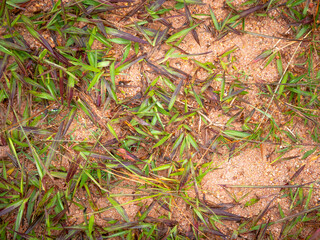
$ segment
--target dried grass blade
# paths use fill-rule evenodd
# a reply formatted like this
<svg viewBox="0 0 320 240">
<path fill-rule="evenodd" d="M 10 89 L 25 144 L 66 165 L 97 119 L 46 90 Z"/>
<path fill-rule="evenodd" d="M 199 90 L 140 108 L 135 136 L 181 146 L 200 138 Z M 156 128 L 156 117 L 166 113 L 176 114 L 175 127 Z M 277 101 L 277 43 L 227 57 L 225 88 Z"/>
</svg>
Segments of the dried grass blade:
<svg viewBox="0 0 320 240">
<path fill-rule="evenodd" d="M 265 225 L 262 231 L 259 235 L 257 239 L 257 240 L 261 240 L 266 239 L 266 232 L 269 226 L 270 220 L 270 218 L 269 218 L 267 223 Z"/>
<path fill-rule="evenodd" d="M 179 94 L 184 81 L 184 79 L 181 79 L 181 80 L 177 86 L 170 100 L 168 107 L 169 111 L 171 110 L 175 102 L 178 95 Z"/>
<path fill-rule="evenodd" d="M 148 42 L 143 40 L 128 33 L 121 31 L 119 31 L 119 30 L 107 27 L 105 27 L 106 31 L 106 33 L 116 37 L 122 38 L 127 40 L 144 44 L 147 44 Z"/>
<path fill-rule="evenodd" d="M 145 2 L 148 0 L 142 0 L 137 6 L 126 14 L 121 20 L 125 19 L 123 20 L 125 20 L 131 17 L 137 13 L 145 4 Z"/>
<path fill-rule="evenodd" d="M 108 232 L 112 232 L 122 230 L 122 231 L 128 229 L 130 229 L 135 227 L 140 223 L 136 221 L 134 222 L 130 222 L 118 224 L 112 226 L 104 227 L 103 229 Z"/>
<path fill-rule="evenodd" d="M 91 152 L 90 157 L 99 159 L 102 160 L 100 159 L 105 160 L 113 160 L 116 158 L 108 156 L 101 154 L 93 152 Z"/>
<path fill-rule="evenodd" d="M 290 181 L 294 181 L 301 173 L 304 169 L 306 165 L 305 164 L 299 168 L 293 175 L 290 179 Z"/>
<path fill-rule="evenodd" d="M 260 219 L 266 214 L 269 208 L 272 203 L 276 198 L 278 196 L 275 196 L 267 205 L 263 211 L 261 211 L 261 212 L 256 218 L 253 223 L 253 226 L 255 226 Z"/>
<path fill-rule="evenodd" d="M 161 67 L 159 67 L 155 65 L 148 60 L 145 60 L 147 64 L 148 65 L 150 66 L 152 70 L 154 70 L 157 74 L 165 76 L 169 78 L 170 79 L 175 80 L 175 77 L 170 73 L 168 71 Z"/>
<path fill-rule="evenodd" d="M 28 234 L 33 231 L 34 228 L 41 223 L 44 219 L 45 215 L 43 213 L 39 215 L 38 215 L 33 221 L 24 233 L 27 234 Z"/>
<path fill-rule="evenodd" d="M 193 22 L 193 20 L 189 9 L 187 4 L 186 4 L 185 0 L 184 1 L 184 6 L 186 17 L 186 18 L 188 25 L 191 25 Z"/>
<path fill-rule="evenodd" d="M 209 233 L 215 235 L 220 236 L 225 239 L 227 239 L 227 235 L 226 235 L 219 231 L 212 229 L 204 228 L 202 231 L 206 233 Z"/>
<path fill-rule="evenodd" d="M 15 209 L 21 206 L 22 203 L 23 205 L 24 199 L 23 199 L 21 200 L 20 200 L 11 204 L 10 204 L 6 207 L 0 211 L 0 216 L 6 215 L 7 214 L 11 212 Z"/>
<path fill-rule="evenodd" d="M 232 31 L 234 33 L 238 35 L 241 35 L 241 32 L 235 29 L 229 25 L 227 23 L 226 27 Z"/>
<path fill-rule="evenodd" d="M 71 180 L 77 171 L 77 170 L 79 166 L 80 161 L 80 157 L 79 154 L 76 158 L 76 160 L 73 160 L 69 168 L 66 178 L 65 182 L 66 180 L 66 184 L 67 183 Z"/>
<path fill-rule="evenodd" d="M 174 220 L 170 220 L 166 219 L 156 218 L 148 216 L 149 217 L 146 217 L 144 221 L 150 223 L 160 223 L 164 224 L 169 227 L 173 227 L 177 225 L 178 225 L 178 221 Z"/>
<path fill-rule="evenodd" d="M 22 127 L 25 132 L 34 134 L 43 135 L 51 134 L 52 132 L 48 130 L 39 128 L 37 127 L 32 127 L 22 126 Z"/>
<path fill-rule="evenodd" d="M 195 29 L 192 29 L 191 32 L 192 35 L 195 40 L 198 44 L 200 46 L 201 46 L 200 42 L 199 37 Z"/>
<path fill-rule="evenodd" d="M 115 67 L 117 72 L 120 72 L 126 69 L 131 67 L 132 66 L 136 63 L 140 61 L 146 57 L 147 55 L 148 54 L 144 54 L 140 56 L 133 59 L 134 60 L 129 61 L 125 61 L 122 65 L 118 66 Z"/>
<path fill-rule="evenodd" d="M 27 239 L 28 240 L 28 239 L 32 240 L 35 238 L 33 236 L 23 233 L 13 230 L 16 235 L 22 237 L 22 239 Z"/>
<path fill-rule="evenodd" d="M 62 136 L 65 136 L 75 117 L 77 112 L 77 108 L 75 107 L 69 112 L 68 117 L 67 124 L 66 124 L 62 134 Z"/>
<path fill-rule="evenodd" d="M 191 168 L 190 170 L 191 166 L 190 165 L 192 164 L 190 160 L 187 164 L 187 166 L 185 166 L 184 171 L 181 177 L 179 187 L 179 191 L 184 187 L 187 182 L 189 178 L 190 172 L 191 174 Z"/>
<path fill-rule="evenodd" d="M 31 35 L 45 48 L 59 61 L 67 65 L 67 66 L 71 66 L 71 65 L 68 59 L 66 58 L 54 49 L 51 46 L 45 38 L 39 33 L 34 29 L 33 24 L 26 16 L 22 15 L 21 18 L 22 20 L 25 24 L 25 26 Z"/>
<path fill-rule="evenodd" d="M 234 214 L 230 213 L 225 211 L 220 208 L 213 208 L 212 207 L 208 208 L 209 211 L 208 212 L 214 213 L 216 215 L 227 217 L 228 217 L 229 220 L 235 221 L 239 221 L 245 219 L 244 217 Z"/>
<path fill-rule="evenodd" d="M 64 121 L 62 121 L 59 127 L 52 144 L 51 145 L 47 158 L 45 163 L 45 167 L 48 168 L 56 153 L 58 146 L 59 145 L 62 138 L 63 137 L 62 132 L 62 131 L 64 127 Z"/>
<path fill-rule="evenodd" d="M 0 39 L 0 45 L 1 45 L 6 48 L 10 49 L 17 50 L 25 52 L 30 52 L 32 51 L 23 46 L 19 46 L 21 45 L 15 43 L 8 40 L 6 40 Z"/>
<path fill-rule="evenodd" d="M 260 4 L 256 6 L 250 8 L 243 11 L 238 15 L 242 18 L 243 18 L 257 11 L 267 7 L 268 5 L 268 3 L 264 4 Z"/>
<path fill-rule="evenodd" d="M 143 221 L 148 215 L 151 211 L 155 205 L 156 203 L 156 201 L 152 201 L 152 202 L 144 212 L 142 212 L 140 218 L 139 216 L 139 221 Z"/>
<path fill-rule="evenodd" d="M 56 216 L 53 217 L 52 221 L 53 225 L 57 225 L 62 217 L 66 214 L 67 210 L 67 208 L 64 208 L 63 210 L 59 212 Z"/>
<path fill-rule="evenodd" d="M 303 40 L 299 39 L 287 38 L 282 37 L 272 36 L 264 34 L 256 33 L 257 32 L 252 32 L 240 30 L 237 30 L 240 32 L 245 34 L 249 34 L 249 35 L 262 37 L 272 39 L 276 39 L 288 41 L 303 42 L 307 42 L 310 40 L 306 39 L 307 40 L 301 39 Z"/>
<path fill-rule="evenodd" d="M 187 21 L 188 25 L 192 26 L 193 25 L 193 21 L 194 22 L 189 9 L 187 4 L 186 4 L 184 0 L 184 5 L 186 16 Z M 193 37 L 200 47 L 200 41 L 197 33 L 195 29 L 192 29 L 191 32 Z"/>
<path fill-rule="evenodd" d="M 17 158 L 9 153 L 9 152 L 6 153 L 7 155 L 11 160 L 13 164 L 16 168 L 20 168 L 20 165 Z"/>
<path fill-rule="evenodd" d="M 0 60 L 0 80 L 2 77 L 4 72 L 5 72 L 8 60 L 8 56 L 9 56 L 8 54 L 4 54 L 3 58 L 1 59 Z"/>
<path fill-rule="evenodd" d="M 172 211 L 170 210 L 169 205 L 160 199 L 156 199 L 157 202 L 160 206 L 161 207 L 167 211 L 170 212 Z"/>
<path fill-rule="evenodd" d="M 169 29 L 168 26 L 165 30 L 161 31 L 160 30 L 156 33 L 155 40 L 155 46 L 157 46 L 162 43 L 163 40 L 167 39 L 167 33 Z"/>
<path fill-rule="evenodd" d="M 161 7 L 161 5 L 167 0 L 155 0 L 157 1 L 153 2 L 149 8 L 149 10 L 151 10 L 153 12 L 157 10 L 157 9 Z"/>
</svg>

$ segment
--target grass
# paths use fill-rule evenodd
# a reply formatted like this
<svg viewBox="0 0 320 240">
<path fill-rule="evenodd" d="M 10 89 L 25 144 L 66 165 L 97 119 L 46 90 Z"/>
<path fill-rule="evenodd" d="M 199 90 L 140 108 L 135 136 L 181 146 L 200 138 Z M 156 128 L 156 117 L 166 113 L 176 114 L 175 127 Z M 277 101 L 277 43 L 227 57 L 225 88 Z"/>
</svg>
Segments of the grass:
<svg viewBox="0 0 320 240">
<path fill-rule="evenodd" d="M 1 28 L 0 51 L 0 74 L 1 144 L 11 149 L 1 161 L 0 194 L 0 239 L 37 239 L 43 237 L 50 239 L 101 239 L 105 238 L 134 239 L 298 239 L 317 239 L 319 235 L 319 205 L 312 205 L 318 181 L 299 183 L 297 179 L 304 169 L 304 164 L 282 185 L 221 185 L 232 201 L 215 203 L 206 200 L 202 182 L 206 175 L 217 168 L 213 160 L 219 156 L 227 161 L 247 148 L 262 148 L 263 143 L 274 146 L 271 164 L 278 164 L 298 158 L 302 160 L 316 157 L 319 153 L 319 83 L 320 76 L 319 59 L 319 4 L 296 0 L 259 2 L 250 0 L 237 7 L 232 1 L 225 1 L 226 18 L 220 20 L 213 5 L 203 15 L 191 10 L 202 6 L 201 0 L 169 1 L 143 1 L 136 5 L 129 1 L 106 1 L 87 0 L 65 3 L 59 0 L 43 11 L 25 14 L 29 2 L 2 0 L 0 7 Z M 248 35 L 285 41 L 289 44 L 282 48 L 267 49 L 253 60 L 266 68 L 273 63 L 279 74 L 277 81 L 261 84 L 247 82 L 247 74 L 235 68 L 237 46 L 228 49 L 213 62 L 200 62 L 197 57 L 212 52 L 194 53 L 180 47 L 187 36 L 191 34 L 195 44 L 201 44 L 200 28 L 208 29 L 216 41 L 224 40 L 228 35 Z M 246 22 L 254 18 L 272 20 L 274 11 L 286 22 L 292 33 L 288 36 L 272 36 L 246 30 Z M 263 199 L 249 194 L 256 190 L 269 188 L 278 190 L 258 215 L 247 217 L 233 214 L 230 208 L 255 206 Z M 141 91 L 130 97 L 122 97 L 133 86 L 125 80 L 133 67 L 139 67 L 141 76 Z M 169 64 L 176 59 L 193 64 L 195 71 L 204 71 L 208 78 L 200 80 Z M 210 109 L 215 109 L 229 119 L 221 124 L 209 118 Z M 255 87 L 262 102 L 257 107 L 246 100 Z M 211 139 L 202 139 L 198 129 L 208 129 L 213 133 Z M 172 27 L 172 19 L 183 17 L 186 24 L 178 28 Z M 302 136 L 294 129 L 297 124 L 305 128 L 308 136 Z M 302 156 L 286 156 L 292 149 L 302 149 Z M 238 198 L 232 189 L 251 189 Z M 167 50 L 164 56 L 155 56 L 160 46 Z M 273 225 L 282 226 L 277 236 L 272 229 Z M 289 58 L 285 56 L 287 49 L 294 49 Z M 286 200 L 287 209 L 276 200 Z M 281 125 L 280 118 L 288 119 Z"/>
</svg>

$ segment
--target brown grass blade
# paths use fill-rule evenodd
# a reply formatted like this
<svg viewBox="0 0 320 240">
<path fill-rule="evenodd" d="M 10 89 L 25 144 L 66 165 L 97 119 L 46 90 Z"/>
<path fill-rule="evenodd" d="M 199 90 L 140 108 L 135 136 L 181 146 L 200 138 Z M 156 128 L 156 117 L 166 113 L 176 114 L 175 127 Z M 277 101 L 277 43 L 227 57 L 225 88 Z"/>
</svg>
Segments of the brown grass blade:
<svg viewBox="0 0 320 240">
<path fill-rule="evenodd" d="M 67 175 L 66 180 L 65 180 L 67 184 L 70 181 L 76 173 L 79 166 L 80 160 L 80 156 L 78 155 L 76 159 L 77 160 L 72 161 L 72 162 L 69 168 Z"/>
<path fill-rule="evenodd" d="M 241 35 L 241 32 L 233 28 L 229 25 L 226 25 L 226 27 L 232 31 L 234 33 L 238 35 Z"/>
<path fill-rule="evenodd" d="M 265 234 L 266 236 L 266 232 L 269 226 L 270 220 L 270 218 L 269 218 L 263 229 L 261 233 L 258 234 L 257 240 L 261 240 L 266 239 Z"/>
<path fill-rule="evenodd" d="M 212 229 L 205 228 L 201 231 L 208 234 L 211 234 L 222 237 L 222 238 L 227 239 L 227 235 L 226 235 L 219 231 Z"/>
<path fill-rule="evenodd" d="M 128 33 L 115 29 L 107 27 L 105 29 L 107 34 L 109 34 L 116 37 L 122 38 L 127 40 L 144 44 L 147 44 L 148 42 L 132 35 Z"/>
<path fill-rule="evenodd" d="M 103 146 L 108 148 L 109 147 L 115 144 L 118 144 L 119 143 L 118 139 L 120 140 L 124 138 L 123 137 L 119 137 L 117 138 L 119 139 L 114 138 L 107 141 L 103 144 Z"/>
<path fill-rule="evenodd" d="M 161 7 L 161 5 L 167 0 L 157 0 L 153 2 L 149 8 L 150 10 L 154 12 L 155 11 Z"/>
<path fill-rule="evenodd" d="M 24 233 L 19 232 L 14 230 L 14 231 L 16 234 L 24 239 L 28 239 L 26 240 L 30 239 L 34 239 L 34 237 Z"/>
<path fill-rule="evenodd" d="M 127 59 L 121 64 L 120 62 L 115 65 L 115 69 L 120 72 L 125 69 L 129 68 L 135 64 L 136 63 L 143 59 L 147 56 L 147 54 L 143 54 L 143 55 L 134 58 L 135 55 L 128 57 L 128 59 Z"/>
<path fill-rule="evenodd" d="M 4 72 L 5 72 L 8 60 L 8 56 L 10 55 L 4 54 L 3 58 L 0 59 L 0 78 L 2 78 Z"/>
<path fill-rule="evenodd" d="M 104 24 L 101 22 L 96 22 L 96 25 L 103 35 L 107 38 L 108 38 L 108 37 Z"/>
<path fill-rule="evenodd" d="M 290 179 L 290 181 L 294 181 L 301 173 L 304 169 L 306 165 L 305 164 L 299 168 L 293 175 Z"/>
<path fill-rule="evenodd" d="M 156 201 L 152 201 L 152 202 L 147 208 L 145 211 L 141 212 L 141 217 L 138 219 L 141 221 L 145 219 L 151 211 L 155 205 L 156 203 Z"/>
<path fill-rule="evenodd" d="M 54 216 L 52 220 L 53 224 L 53 225 L 57 225 L 62 217 L 67 213 L 67 208 L 64 208 L 63 210 L 58 213 L 55 217 Z"/>
<path fill-rule="evenodd" d="M 38 36 L 34 38 L 45 48 L 59 61 L 67 65 L 67 66 L 71 66 L 71 65 L 68 59 L 67 59 L 54 49 L 52 47 L 49 43 L 41 34 L 37 32 Z"/>
<path fill-rule="evenodd" d="M 125 168 L 129 166 L 135 166 L 131 163 L 133 162 L 129 162 L 121 161 L 121 163 L 118 162 L 120 161 L 110 161 L 105 164 L 101 163 L 99 163 L 99 166 L 103 168 L 104 169 L 108 168 L 109 169 L 120 169 Z"/>
<path fill-rule="evenodd" d="M 32 127 L 22 126 L 23 130 L 28 133 L 36 134 L 41 135 L 51 134 L 52 132 L 48 130 L 39 128 L 40 127 Z"/>
<path fill-rule="evenodd" d="M 155 218 L 148 216 L 147 216 L 144 221 L 144 222 L 153 223 L 160 223 L 164 224 L 169 227 L 173 227 L 177 225 L 178 225 L 178 221 L 174 220 L 164 219 L 159 218 Z"/>
<path fill-rule="evenodd" d="M 160 206 L 161 207 L 167 211 L 170 212 L 172 211 L 170 210 L 169 205 L 160 199 L 156 199 L 157 202 Z"/>
<path fill-rule="evenodd" d="M 6 40 L 2 39 L 0 39 L 0 45 L 1 45 L 5 47 L 10 49 L 22 51 L 27 52 L 31 52 L 31 50 L 25 47 L 18 44 L 14 43 L 12 38 L 7 38 Z"/>
<path fill-rule="evenodd" d="M 240 221 L 246 218 L 235 214 L 230 213 L 218 208 L 210 208 L 208 212 L 207 210 L 208 213 L 212 213 L 219 216 L 223 216 L 224 218 L 224 220 L 235 221 Z"/>
<path fill-rule="evenodd" d="M 148 0 L 142 0 L 137 6 L 126 14 L 120 21 L 125 20 L 131 17 L 136 14 L 136 13 L 142 9 L 145 4 L 145 2 Z"/>
<path fill-rule="evenodd" d="M 42 214 L 38 215 L 33 221 L 24 233 L 27 234 L 28 234 L 33 231 L 35 227 L 39 225 L 44 219 L 45 216 L 43 212 Z"/>
<path fill-rule="evenodd" d="M 201 46 L 200 42 L 199 37 L 195 29 L 192 29 L 191 32 L 192 35 L 195 40 L 199 46 Z"/>
<path fill-rule="evenodd" d="M 0 211 L 0 216 L 6 215 L 7 214 L 11 212 L 15 209 L 19 207 L 20 207 L 20 206 L 23 201 L 24 200 L 21 200 L 17 202 L 18 203 L 13 204 L 10 206 L 5 208 Z"/>
<path fill-rule="evenodd" d="M 77 112 L 77 111 L 75 108 L 71 110 L 72 112 L 71 117 L 69 114 L 68 119 L 67 124 L 66 124 L 62 134 L 62 137 L 65 136 L 75 117 Z"/>
<path fill-rule="evenodd" d="M 255 12 L 267 7 L 268 5 L 268 3 L 264 4 L 260 4 L 256 6 L 249 8 L 243 11 L 238 15 L 242 18 L 243 18 Z"/>
<path fill-rule="evenodd" d="M 181 190 L 184 186 L 188 180 L 189 178 L 189 176 L 191 172 L 190 166 L 191 162 L 189 162 L 185 168 L 180 180 L 179 189 L 180 192 Z"/>
<path fill-rule="evenodd" d="M 168 26 L 165 30 L 161 31 L 159 30 L 158 32 L 160 33 L 156 33 L 156 37 L 155 46 L 157 46 L 162 43 L 162 41 L 166 40 L 168 37 L 167 33 L 169 29 Z"/>
<path fill-rule="evenodd" d="M 8 152 L 7 151 L 7 155 L 11 160 L 13 164 L 16 168 L 20 168 L 20 166 L 18 162 L 18 159 L 16 158 Z"/>
<path fill-rule="evenodd" d="M 64 121 L 62 121 L 54 138 L 54 140 L 51 146 L 45 163 L 45 167 L 47 168 L 49 167 L 52 160 L 56 154 L 56 152 L 62 138 L 62 132 L 64 125 Z"/>
<path fill-rule="evenodd" d="M 185 0 L 184 1 L 184 6 L 186 18 L 188 25 L 192 24 L 193 22 L 193 20 L 189 9 L 187 4 L 186 4 Z"/>
<path fill-rule="evenodd" d="M 161 67 L 159 67 L 155 65 L 148 60 L 146 60 L 147 65 L 154 71 L 158 74 L 161 75 L 165 76 L 172 80 L 176 80 L 176 79 L 173 75 L 163 68 Z"/>
<path fill-rule="evenodd" d="M 91 152 L 90 157 L 95 158 L 101 160 L 114 160 L 114 157 L 112 157 L 101 154 L 93 152 Z"/>
<path fill-rule="evenodd" d="M 170 111 L 174 104 L 178 95 L 180 92 L 182 86 L 184 82 L 184 79 L 181 79 L 178 85 L 177 85 L 175 90 L 173 94 L 172 95 L 171 99 L 170 99 L 168 107 L 169 111 Z"/>
<path fill-rule="evenodd" d="M 253 223 L 253 226 L 255 226 L 262 217 L 266 214 L 270 207 L 270 206 L 274 200 L 275 200 L 277 196 L 275 196 L 267 205 L 264 210 L 260 212 L 260 213 L 256 218 Z"/>
</svg>

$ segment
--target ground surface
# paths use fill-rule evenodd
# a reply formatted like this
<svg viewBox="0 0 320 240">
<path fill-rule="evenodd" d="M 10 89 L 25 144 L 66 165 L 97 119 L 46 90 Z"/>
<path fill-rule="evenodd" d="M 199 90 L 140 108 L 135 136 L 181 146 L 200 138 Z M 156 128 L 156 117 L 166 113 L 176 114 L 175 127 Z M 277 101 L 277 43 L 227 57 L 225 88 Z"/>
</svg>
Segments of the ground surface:
<svg viewBox="0 0 320 240">
<path fill-rule="evenodd" d="M 141 9 L 129 14 L 138 4 L 125 1 L 101 1 L 61 2 L 33 1 L 22 3 L 22 9 L 7 7 L 12 22 L 20 13 L 33 21 L 31 25 L 22 17 L 10 28 L 4 23 L 1 32 L 1 39 L 11 39 L 24 50 L 1 42 L 1 127 L 0 157 L 3 161 L 2 174 L 2 196 L 10 193 L 14 200 L 3 199 L 0 214 L 7 223 L 3 222 L 2 236 L 10 237 L 29 236 L 68 237 L 148 239 L 187 239 L 307 239 L 317 239 L 316 230 L 320 229 L 318 206 L 320 197 L 319 186 L 320 163 L 319 154 L 319 22 L 318 17 L 319 3 L 307 1 L 295 5 L 296 1 L 271 1 L 263 7 L 264 2 L 226 1 L 213 1 L 194 2 L 185 6 L 173 1 L 164 1 L 158 8 L 150 2 L 141 3 Z M 149 36 L 152 42 L 147 42 L 143 27 L 167 32 L 157 45 L 154 41 L 162 32 Z M 46 43 L 58 50 L 64 57 L 53 57 L 55 53 Z M 112 32 L 110 28 L 131 34 L 130 36 Z M 183 30 L 195 25 L 195 32 Z M 18 36 L 23 36 L 25 43 L 17 42 Z M 95 13 L 90 6 L 103 10 Z M 309 25 L 299 22 L 310 19 Z M 107 32 L 100 30 L 106 26 Z"/>
</svg>

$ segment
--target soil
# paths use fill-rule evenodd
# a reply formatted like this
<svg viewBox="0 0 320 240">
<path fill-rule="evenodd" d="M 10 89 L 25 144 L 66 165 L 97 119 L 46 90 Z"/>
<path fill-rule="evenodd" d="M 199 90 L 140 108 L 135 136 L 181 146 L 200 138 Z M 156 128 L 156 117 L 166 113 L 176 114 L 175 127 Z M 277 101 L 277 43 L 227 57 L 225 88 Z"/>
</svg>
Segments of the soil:
<svg viewBox="0 0 320 240">
<path fill-rule="evenodd" d="M 272 187 L 291 184 L 290 179 L 298 169 L 304 166 L 302 173 L 295 179 L 294 184 L 302 184 L 314 181 L 320 178 L 320 160 L 318 155 L 312 155 L 302 160 L 302 155 L 314 146 L 309 146 L 290 151 L 282 157 L 283 161 L 273 162 L 278 155 L 274 153 L 283 146 L 265 143 L 253 149 L 249 146 L 234 154 L 230 157 L 227 151 L 221 149 L 220 154 L 210 155 L 204 157 L 198 154 L 194 162 L 212 161 L 215 169 L 204 177 L 199 188 L 201 197 L 214 204 L 225 203 L 232 203 L 237 205 L 229 211 L 245 217 L 256 216 L 275 198 L 272 206 L 281 205 L 286 215 L 290 213 L 290 206 L 287 200 L 278 198 L 281 189 Z M 203 26 L 196 29 L 200 40 L 200 46 L 189 33 L 179 47 L 190 54 L 210 52 L 209 54 L 194 57 L 197 61 L 214 63 L 221 55 L 230 49 L 237 48 L 232 54 L 234 58 L 233 67 L 228 68 L 228 76 L 233 74 L 239 77 L 250 87 L 250 91 L 243 99 L 251 104 L 244 105 L 247 111 L 251 111 L 255 107 L 268 106 L 258 94 L 258 84 L 278 82 L 280 77 L 274 62 L 263 68 L 265 62 L 261 61 L 255 62 L 254 59 L 265 50 L 277 48 L 282 49 L 284 68 L 293 68 L 293 59 L 300 52 L 304 50 L 304 46 L 297 42 L 293 42 L 244 34 L 238 35 L 234 33 L 230 33 L 219 41 Z M 249 16 L 245 22 L 245 30 L 271 36 L 283 36 L 292 34 L 291 30 L 278 11 L 274 10 L 270 14 L 270 18 L 260 18 L 256 16 Z M 116 79 L 120 89 L 119 98 L 124 99 L 136 95 L 144 87 L 141 78 L 141 66 L 136 64 Z M 133 196 L 136 190 L 131 182 L 125 182 L 110 191 L 114 194 L 128 195 L 116 199 L 123 206 L 130 219 L 134 220 L 137 213 L 152 202 L 150 199 L 135 204 Z M 80 141 L 87 140 L 97 129 L 86 116 L 80 116 L 72 125 L 74 141 Z M 169 61 L 171 66 L 181 70 L 200 81 L 205 80 L 208 76 L 207 72 L 201 71 L 193 61 L 189 60 L 174 59 Z M 91 199 L 85 199 L 85 190 L 79 190 L 76 196 L 79 202 L 87 206 L 87 214 L 109 207 L 108 200 L 93 195 Z M 190 211 L 185 208 L 183 201 L 177 200 L 171 209 L 172 215 L 172 220 L 178 220 L 181 231 L 186 231 L 191 223 L 189 219 Z M 227 14 L 222 0 L 214 1 L 204 0 L 205 5 L 190 6 L 191 13 L 208 13 L 209 4 L 215 12 L 218 20 L 224 19 Z M 308 132 L 313 126 L 304 123 L 297 118 L 291 126 L 291 131 L 306 138 L 302 141 L 308 145 L 313 144 Z M 202 128 L 199 119 L 195 119 L 194 133 L 198 137 L 200 142 L 207 143 L 209 139 L 214 138 L 214 133 L 207 128 Z M 208 112 L 208 118 L 216 126 L 223 126 L 228 118 L 215 108 L 210 108 Z M 84 221 L 83 210 L 74 204 L 70 208 L 68 214 L 70 224 L 80 223 Z M 109 218 L 121 218 L 114 208 L 96 215 L 96 223 L 103 226 Z M 26 8 L 27 15 L 31 15 L 35 12 L 52 5 L 49 1 L 32 2 Z M 282 126 L 288 121 L 274 106 L 269 109 L 271 115 L 276 116 L 275 121 Z M 102 121 L 112 118 L 114 113 L 97 108 L 90 102 Z M 315 184 L 310 206 L 317 205 L 320 200 L 319 184 Z M 274 221 L 280 218 L 278 208 L 273 206 L 264 217 Z M 175 29 L 184 26 L 185 17 L 169 19 Z M 58 164 L 68 169 L 72 160 L 71 154 L 65 155 Z M 167 49 L 163 47 L 154 53 L 152 60 L 162 59 Z M 164 211 L 159 205 L 153 209 L 149 216 L 159 217 Z M 281 223 L 271 226 L 274 236 L 278 236 L 281 229 Z M 246 207 L 242 204 L 254 198 L 259 200 L 256 204 Z M 231 232 L 234 226 L 226 224 L 218 227 Z M 36 44 L 26 32 L 25 37 L 32 47 Z M 244 1 L 236 1 L 232 3 L 240 9 L 246 9 L 241 5 Z M 121 87 L 119 81 L 126 81 L 132 88 Z M 214 82 L 211 87 L 217 91 L 220 87 L 220 82 Z M 257 115 L 255 121 L 264 123 L 267 119 Z M 113 53 L 121 59 L 122 53 L 120 48 Z M 114 128 L 120 137 L 124 131 L 119 127 Z M 244 187 L 232 188 L 226 188 L 227 185 L 240 185 Z M 5 148 L 0 145 L 0 159 Z M 312 228 L 304 230 L 305 235 L 310 234 Z M 113 139 L 111 135 L 106 134 L 105 140 Z M 163 6 L 172 6 L 172 2 L 166 2 Z M 134 153 L 138 156 L 143 156 L 145 153 Z M 250 186 L 261 186 L 261 188 L 250 188 Z M 91 192 L 97 192 L 94 186 Z M 44 36 L 50 40 L 49 34 Z M 190 190 L 190 195 L 194 195 L 194 192 Z M 125 204 L 131 200 L 133 204 Z M 103 13 L 101 17 L 108 18 Z M 132 23 L 129 19 L 126 23 Z M 145 67 L 145 71 L 151 70 Z M 94 142 L 94 138 L 88 139 Z"/>
</svg>

